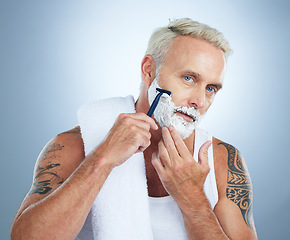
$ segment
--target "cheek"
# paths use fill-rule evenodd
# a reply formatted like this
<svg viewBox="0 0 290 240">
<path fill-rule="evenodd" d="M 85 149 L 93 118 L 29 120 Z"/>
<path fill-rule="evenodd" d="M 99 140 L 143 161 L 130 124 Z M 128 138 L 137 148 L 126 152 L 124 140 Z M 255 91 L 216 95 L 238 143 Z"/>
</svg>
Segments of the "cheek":
<svg viewBox="0 0 290 240">
<path fill-rule="evenodd" d="M 212 98 L 206 98 L 205 102 L 206 100 L 204 108 L 201 113 L 202 114 L 204 114 L 209 108 L 212 104 L 214 99 L 214 97 L 210 97 Z"/>
<path fill-rule="evenodd" d="M 163 84 L 162 82 L 158 82 L 158 84 L 160 88 L 171 92 L 171 100 L 175 105 L 179 103 L 180 103 L 180 92 L 178 88 L 171 87 L 169 84 Z"/>
<path fill-rule="evenodd" d="M 177 86 L 172 92 L 172 100 L 175 104 L 177 106 L 188 106 L 189 102 L 191 98 L 190 96 L 192 95 L 191 89 L 188 89 Z"/>
<path fill-rule="evenodd" d="M 171 95 L 172 99 L 171 101 L 173 102 L 175 106 L 185 106 L 187 105 L 186 102 L 185 98 L 180 95 L 178 91 L 174 90 L 176 91 L 173 90 Z"/>
<path fill-rule="evenodd" d="M 161 73 L 159 76 L 158 81 L 159 86 L 163 89 L 170 91 L 173 93 L 175 92 L 179 92 L 181 90 L 180 88 L 178 79 L 173 75 L 175 74 L 165 74 L 167 75 Z M 171 77 L 168 77 L 169 76 Z"/>
</svg>

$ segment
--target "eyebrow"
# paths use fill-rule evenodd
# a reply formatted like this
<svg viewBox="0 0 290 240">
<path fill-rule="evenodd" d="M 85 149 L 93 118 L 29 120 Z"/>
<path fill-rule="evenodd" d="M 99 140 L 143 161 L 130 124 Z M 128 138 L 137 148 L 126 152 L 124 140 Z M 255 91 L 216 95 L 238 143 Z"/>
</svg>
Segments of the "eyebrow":
<svg viewBox="0 0 290 240">
<path fill-rule="evenodd" d="M 189 70 L 185 71 L 184 70 L 184 74 L 192 76 L 198 78 L 200 78 L 200 74 L 196 72 Z"/>
<path fill-rule="evenodd" d="M 201 77 L 199 73 L 189 70 L 188 70 L 184 72 L 184 74 L 192 76 L 198 79 L 202 78 Z M 208 85 L 213 85 L 217 87 L 218 89 L 219 90 L 223 88 L 223 84 L 219 83 L 212 83 L 214 84 L 210 84 Z"/>
<path fill-rule="evenodd" d="M 220 90 L 223 88 L 223 85 L 220 83 L 214 83 L 216 84 L 212 84 L 210 85 L 215 85 L 219 91 Z"/>
</svg>

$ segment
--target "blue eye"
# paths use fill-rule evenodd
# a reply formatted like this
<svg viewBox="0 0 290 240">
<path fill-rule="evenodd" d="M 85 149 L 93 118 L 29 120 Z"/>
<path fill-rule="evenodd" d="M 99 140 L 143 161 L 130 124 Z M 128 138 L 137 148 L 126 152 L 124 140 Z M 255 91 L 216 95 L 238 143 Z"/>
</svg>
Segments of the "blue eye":
<svg viewBox="0 0 290 240">
<path fill-rule="evenodd" d="M 211 93 L 215 93 L 216 91 L 216 89 L 210 86 L 209 85 L 206 89 Z"/>
<path fill-rule="evenodd" d="M 190 82 L 194 82 L 193 78 L 188 76 L 184 76 L 185 81 Z"/>
</svg>

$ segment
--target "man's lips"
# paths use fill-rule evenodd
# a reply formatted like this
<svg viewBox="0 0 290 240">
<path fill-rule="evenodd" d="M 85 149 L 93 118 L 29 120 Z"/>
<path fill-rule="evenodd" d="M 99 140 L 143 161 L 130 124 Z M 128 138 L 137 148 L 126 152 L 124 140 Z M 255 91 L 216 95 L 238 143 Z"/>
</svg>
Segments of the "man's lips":
<svg viewBox="0 0 290 240">
<path fill-rule="evenodd" d="M 193 117 L 187 114 L 180 111 L 179 111 L 174 112 L 179 116 L 180 116 L 185 120 L 189 122 L 195 122 L 196 121 L 195 117 Z"/>
</svg>

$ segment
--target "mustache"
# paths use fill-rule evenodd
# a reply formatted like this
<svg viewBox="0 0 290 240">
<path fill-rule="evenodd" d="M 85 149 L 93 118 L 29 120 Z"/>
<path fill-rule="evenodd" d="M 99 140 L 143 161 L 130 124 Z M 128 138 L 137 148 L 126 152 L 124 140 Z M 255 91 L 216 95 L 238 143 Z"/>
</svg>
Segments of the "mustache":
<svg viewBox="0 0 290 240">
<path fill-rule="evenodd" d="M 200 116 L 199 110 L 193 107 L 179 106 L 174 108 L 174 113 L 177 113 L 178 112 L 186 115 L 192 118 L 194 122 L 198 120 Z"/>
</svg>

